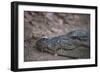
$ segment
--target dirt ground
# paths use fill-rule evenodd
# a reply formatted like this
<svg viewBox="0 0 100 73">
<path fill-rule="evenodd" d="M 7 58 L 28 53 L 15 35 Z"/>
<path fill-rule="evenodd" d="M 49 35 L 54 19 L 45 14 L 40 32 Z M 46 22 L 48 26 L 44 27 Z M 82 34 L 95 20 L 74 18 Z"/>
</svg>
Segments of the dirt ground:
<svg viewBox="0 0 100 73">
<path fill-rule="evenodd" d="M 44 37 L 52 38 L 53 37 L 65 34 L 73 30 L 81 29 L 83 30 L 90 29 L 90 15 L 88 14 L 79 14 L 65 13 L 61 13 L 45 12 L 40 12 L 28 11 L 24 11 L 24 60 L 25 62 L 34 61 L 40 61 L 57 60 L 64 60 L 77 59 L 75 58 L 80 59 L 85 59 L 90 58 L 90 48 L 82 47 L 77 48 L 73 50 L 64 51 L 60 50 L 58 52 L 63 54 L 64 55 L 66 56 L 56 56 L 51 54 L 47 52 L 41 52 L 38 50 L 37 49 L 35 45 L 36 41 L 41 38 Z"/>
</svg>

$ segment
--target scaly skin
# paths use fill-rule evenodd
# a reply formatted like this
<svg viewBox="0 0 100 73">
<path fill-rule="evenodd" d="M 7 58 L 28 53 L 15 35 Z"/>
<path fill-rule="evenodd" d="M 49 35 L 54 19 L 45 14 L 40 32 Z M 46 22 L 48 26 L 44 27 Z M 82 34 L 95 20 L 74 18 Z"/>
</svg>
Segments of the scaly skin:
<svg viewBox="0 0 100 73">
<path fill-rule="evenodd" d="M 63 56 L 65 56 L 56 52 L 60 49 L 63 49 L 63 51 L 72 50 L 77 48 L 78 47 L 82 46 L 86 47 L 90 47 L 89 40 L 89 36 L 87 32 L 86 31 L 82 31 L 81 29 L 81 31 L 78 30 L 70 32 L 67 34 L 56 37 L 50 38 L 52 39 L 46 38 L 42 38 L 37 41 L 36 44 L 37 49 L 42 52 L 46 52 L 45 51 L 55 55 L 56 57 L 56 55 Z"/>
</svg>

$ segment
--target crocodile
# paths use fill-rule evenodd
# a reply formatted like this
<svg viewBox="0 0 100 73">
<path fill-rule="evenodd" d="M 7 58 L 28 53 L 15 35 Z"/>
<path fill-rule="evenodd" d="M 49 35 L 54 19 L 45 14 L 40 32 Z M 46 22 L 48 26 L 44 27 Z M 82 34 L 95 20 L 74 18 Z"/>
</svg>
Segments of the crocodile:
<svg viewBox="0 0 100 73">
<path fill-rule="evenodd" d="M 87 32 L 82 30 L 78 31 L 80 30 L 74 30 L 76 31 L 72 31 L 67 34 L 58 36 L 57 37 L 49 38 L 42 38 L 38 40 L 37 39 L 36 45 L 37 49 L 42 52 L 48 52 L 56 56 L 56 55 L 63 56 L 68 57 L 62 54 L 57 53 L 57 51 L 61 49 L 66 51 L 67 50 L 71 50 L 75 49 L 80 46 L 89 47 L 90 46 L 89 41 L 89 36 Z M 70 57 L 73 58 L 75 57 Z"/>
</svg>

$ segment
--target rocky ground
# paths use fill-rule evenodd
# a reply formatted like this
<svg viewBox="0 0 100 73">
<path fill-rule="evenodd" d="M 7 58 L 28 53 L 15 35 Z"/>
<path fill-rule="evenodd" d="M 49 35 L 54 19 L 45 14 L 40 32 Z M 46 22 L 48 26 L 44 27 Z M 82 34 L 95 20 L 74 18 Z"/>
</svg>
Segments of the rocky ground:
<svg viewBox="0 0 100 73">
<path fill-rule="evenodd" d="M 90 15 L 88 14 L 80 14 L 66 13 L 62 13 L 46 12 L 39 12 L 25 11 L 24 14 L 24 60 L 25 62 L 30 61 L 42 61 L 46 60 L 44 61 L 51 60 L 65 60 L 74 59 L 71 57 L 78 57 L 78 59 L 83 59 L 90 58 L 90 49 L 85 47 L 78 47 L 78 48 L 73 50 L 63 51 L 60 50 L 57 52 L 61 53 L 62 51 L 65 56 L 66 54 L 66 57 L 60 56 L 55 56 L 51 54 L 46 52 L 42 52 L 38 51 L 35 45 L 36 41 L 41 38 L 44 37 L 52 38 L 53 37 L 65 34 L 73 30 L 81 29 L 82 30 L 91 29 L 89 28 L 90 26 Z"/>
</svg>

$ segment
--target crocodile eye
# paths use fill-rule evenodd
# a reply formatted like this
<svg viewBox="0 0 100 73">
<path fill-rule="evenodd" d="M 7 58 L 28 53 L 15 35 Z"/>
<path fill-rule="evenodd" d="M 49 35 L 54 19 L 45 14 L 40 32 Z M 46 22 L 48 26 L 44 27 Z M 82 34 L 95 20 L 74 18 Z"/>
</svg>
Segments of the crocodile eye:
<svg viewBox="0 0 100 73">
<path fill-rule="evenodd" d="M 57 42 L 59 43 L 61 41 L 58 40 Z"/>
<path fill-rule="evenodd" d="M 52 46 L 49 44 L 48 47 L 49 48 Z"/>
</svg>

